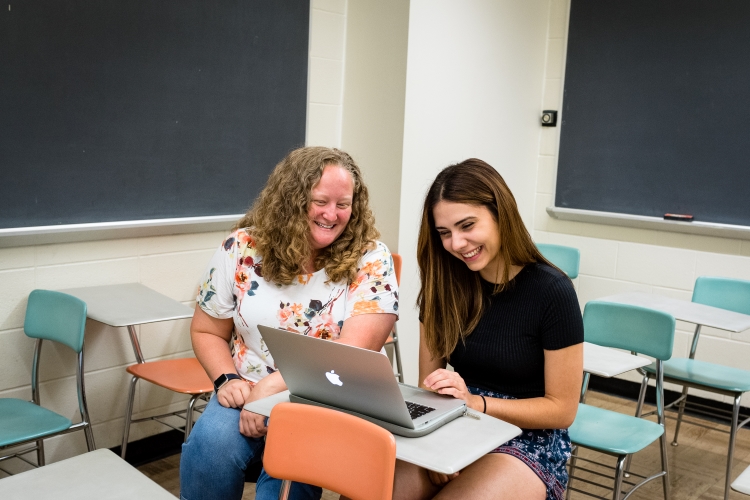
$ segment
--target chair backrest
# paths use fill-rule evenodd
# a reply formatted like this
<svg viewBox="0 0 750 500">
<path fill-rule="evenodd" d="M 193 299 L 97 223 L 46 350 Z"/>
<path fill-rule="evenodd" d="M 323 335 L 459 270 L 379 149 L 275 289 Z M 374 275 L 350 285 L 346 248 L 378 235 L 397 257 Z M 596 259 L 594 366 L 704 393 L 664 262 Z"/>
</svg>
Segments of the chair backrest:
<svg viewBox="0 0 750 500">
<path fill-rule="evenodd" d="M 586 304 L 583 315 L 584 331 L 585 340 L 598 345 L 628 350 L 648 355 L 660 360 L 667 360 L 671 358 L 674 341 L 675 321 L 674 317 L 666 313 L 638 306 L 597 301 L 591 301 Z"/>
<path fill-rule="evenodd" d="M 400 284 L 401 271 L 402 267 L 402 258 L 399 254 L 393 253 L 392 254 L 393 261 L 394 267 L 394 271 L 396 275 L 397 283 Z"/>
<path fill-rule="evenodd" d="M 579 273 L 580 255 L 580 251 L 576 248 L 558 245 L 537 243 L 536 246 L 545 258 L 567 274 L 570 279 L 576 279 Z"/>
<path fill-rule="evenodd" d="M 24 324 L 24 330 L 27 336 L 34 338 L 59 342 L 73 349 L 76 353 L 80 353 L 83 347 L 87 308 L 85 302 L 73 296 L 60 292 L 45 290 L 34 290 L 29 295 Z"/>
<path fill-rule="evenodd" d="M 337 411 L 313 406 L 291 403 L 280 403 L 273 408 L 270 417 L 263 462 L 265 470 L 273 477 L 317 485 L 356 500 L 389 500 L 392 496 L 396 449 L 394 436 L 386 430 L 362 419 Z"/>
<path fill-rule="evenodd" d="M 692 297 L 692 301 L 698 303 L 729 310 L 736 312 L 750 315 L 750 281 L 719 277 L 699 277 L 696 281 Z"/>
</svg>

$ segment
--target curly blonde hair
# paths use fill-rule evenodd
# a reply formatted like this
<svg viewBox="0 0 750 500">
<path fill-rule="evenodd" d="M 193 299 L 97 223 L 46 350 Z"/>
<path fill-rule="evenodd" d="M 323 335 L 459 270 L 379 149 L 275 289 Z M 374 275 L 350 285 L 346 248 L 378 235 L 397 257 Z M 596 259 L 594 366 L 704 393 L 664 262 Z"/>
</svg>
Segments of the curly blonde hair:
<svg viewBox="0 0 750 500">
<path fill-rule="evenodd" d="M 284 285 L 291 284 L 299 275 L 307 272 L 304 267 L 314 253 L 310 243 L 309 210 L 312 188 L 320 181 L 324 168 L 329 165 L 337 165 L 347 170 L 352 176 L 354 187 L 351 216 L 342 234 L 329 246 L 319 251 L 314 260 L 315 269 L 325 268 L 329 281 L 339 282 L 345 279 L 350 282 L 356 278 L 357 263 L 365 251 L 374 247 L 374 243 L 379 237 L 373 214 L 369 206 L 369 193 L 363 181 L 361 171 L 349 154 L 337 149 L 321 147 L 304 147 L 291 151 L 275 168 L 262 191 L 244 217 L 238 221 L 233 229 L 246 228 L 255 241 L 257 251 L 262 257 L 262 274 L 266 281 Z"/>
</svg>

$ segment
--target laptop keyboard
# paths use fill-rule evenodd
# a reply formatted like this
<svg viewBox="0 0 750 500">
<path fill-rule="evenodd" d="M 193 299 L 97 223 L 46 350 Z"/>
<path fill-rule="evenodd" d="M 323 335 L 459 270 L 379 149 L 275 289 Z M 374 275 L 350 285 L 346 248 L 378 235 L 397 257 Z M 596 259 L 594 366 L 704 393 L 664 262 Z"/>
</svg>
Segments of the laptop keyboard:
<svg viewBox="0 0 750 500">
<path fill-rule="evenodd" d="M 412 402 L 406 401 L 406 405 L 410 415 L 411 419 L 414 420 L 422 416 L 435 410 L 435 408 L 430 407 L 418 404 Z"/>
</svg>

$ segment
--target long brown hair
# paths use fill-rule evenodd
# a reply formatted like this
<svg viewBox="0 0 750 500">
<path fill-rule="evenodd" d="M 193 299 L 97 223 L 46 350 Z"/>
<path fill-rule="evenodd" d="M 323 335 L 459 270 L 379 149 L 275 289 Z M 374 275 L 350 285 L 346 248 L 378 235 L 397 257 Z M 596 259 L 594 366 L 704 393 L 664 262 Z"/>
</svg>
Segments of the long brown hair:
<svg viewBox="0 0 750 500">
<path fill-rule="evenodd" d="M 442 169 L 431 186 L 425 199 L 418 239 L 417 257 L 421 279 L 421 288 L 417 300 L 424 329 L 427 347 L 434 358 L 448 358 L 458 343 L 474 330 L 480 319 L 484 306 L 480 274 L 471 270 L 462 262 L 444 249 L 440 236 L 435 228 L 433 209 L 441 201 L 484 206 L 489 210 L 497 224 L 501 240 L 500 254 L 504 263 L 500 282 L 495 288 L 495 293 L 503 290 L 509 282 L 511 265 L 524 265 L 536 262 L 542 262 L 552 266 L 542 255 L 536 247 L 520 216 L 515 199 L 502 177 L 495 169 L 482 160 L 472 158 Z"/>
<path fill-rule="evenodd" d="M 324 168 L 329 165 L 339 166 L 347 170 L 352 176 L 354 187 L 351 216 L 342 234 L 329 246 L 318 252 L 314 262 L 316 269 L 325 268 L 329 281 L 355 280 L 357 263 L 365 250 L 372 247 L 379 234 L 375 226 L 375 220 L 369 205 L 369 194 L 360 170 L 350 155 L 337 149 L 321 147 L 304 147 L 292 151 L 276 165 L 264 188 L 247 213 L 235 224 L 234 229 L 246 228 L 253 238 L 257 249 L 262 258 L 262 272 L 265 280 L 279 284 L 290 284 L 301 274 L 306 274 L 304 267 L 313 253 L 310 243 L 309 210 L 312 188 L 320 181 Z"/>
</svg>

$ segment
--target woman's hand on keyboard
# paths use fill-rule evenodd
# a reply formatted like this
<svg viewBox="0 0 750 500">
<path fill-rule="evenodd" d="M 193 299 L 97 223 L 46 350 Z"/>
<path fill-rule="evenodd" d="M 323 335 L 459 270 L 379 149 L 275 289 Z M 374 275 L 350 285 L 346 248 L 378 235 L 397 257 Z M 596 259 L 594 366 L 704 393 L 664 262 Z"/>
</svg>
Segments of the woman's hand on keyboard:
<svg viewBox="0 0 750 500">
<path fill-rule="evenodd" d="M 484 403 L 480 396 L 477 396 L 470 393 L 463 378 L 456 372 L 441 368 L 436 370 L 426 377 L 423 383 L 426 388 L 442 394 L 450 395 L 454 397 L 465 401 L 468 407 L 483 413 Z"/>
</svg>

